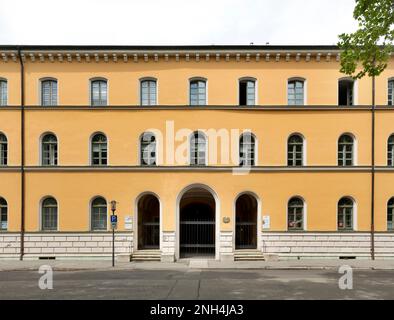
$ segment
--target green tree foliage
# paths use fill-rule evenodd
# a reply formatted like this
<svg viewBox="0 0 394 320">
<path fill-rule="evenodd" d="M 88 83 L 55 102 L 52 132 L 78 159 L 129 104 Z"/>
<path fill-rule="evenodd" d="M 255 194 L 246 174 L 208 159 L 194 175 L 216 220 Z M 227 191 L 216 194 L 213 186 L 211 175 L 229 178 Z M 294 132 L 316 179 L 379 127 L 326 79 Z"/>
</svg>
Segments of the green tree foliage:
<svg viewBox="0 0 394 320">
<path fill-rule="evenodd" d="M 394 35 L 394 0 L 356 0 L 356 5 L 353 14 L 354 19 L 358 20 L 358 29 L 353 33 L 348 34 L 344 33 L 340 35 L 338 45 L 341 50 L 341 72 L 350 75 L 356 79 L 362 78 L 366 75 L 372 77 L 380 75 L 387 66 L 388 59 L 393 51 Z M 362 64 L 362 68 L 357 68 Z"/>
</svg>

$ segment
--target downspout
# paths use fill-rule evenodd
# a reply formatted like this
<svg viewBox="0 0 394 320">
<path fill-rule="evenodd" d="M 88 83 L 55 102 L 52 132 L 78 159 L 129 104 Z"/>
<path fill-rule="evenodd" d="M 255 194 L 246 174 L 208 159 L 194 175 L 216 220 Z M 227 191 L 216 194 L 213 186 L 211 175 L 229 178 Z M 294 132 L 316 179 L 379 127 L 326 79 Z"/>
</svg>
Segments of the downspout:
<svg viewBox="0 0 394 320">
<path fill-rule="evenodd" d="M 25 99 L 24 76 L 24 65 L 23 60 L 21 54 L 21 49 L 22 48 L 18 47 L 18 55 L 21 67 L 20 72 L 21 89 L 20 93 L 21 111 L 21 220 L 20 243 L 20 260 L 23 260 L 24 252 L 24 247 L 25 225 Z"/>
<path fill-rule="evenodd" d="M 372 109 L 371 140 L 372 138 L 371 144 L 372 148 L 371 163 L 371 259 L 375 261 L 375 228 L 374 224 L 375 208 L 375 74 L 372 77 Z M 375 65 L 375 58 L 374 63 Z"/>
</svg>

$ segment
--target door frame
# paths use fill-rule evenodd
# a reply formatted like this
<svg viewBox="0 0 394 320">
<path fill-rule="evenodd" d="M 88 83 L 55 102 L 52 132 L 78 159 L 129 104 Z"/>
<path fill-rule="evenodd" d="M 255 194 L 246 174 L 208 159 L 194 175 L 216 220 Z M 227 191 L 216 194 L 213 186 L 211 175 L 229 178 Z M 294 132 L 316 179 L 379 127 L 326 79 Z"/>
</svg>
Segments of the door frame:
<svg viewBox="0 0 394 320">
<path fill-rule="evenodd" d="M 139 194 L 136 198 L 134 204 L 133 230 L 133 251 L 137 251 L 138 249 L 138 243 L 139 239 L 138 234 L 139 230 L 138 229 L 138 220 L 140 212 L 139 212 L 138 208 L 138 204 L 142 197 L 147 195 L 151 195 L 156 197 L 159 202 L 159 249 L 161 252 L 162 248 L 162 235 L 163 231 L 162 229 L 163 225 L 162 220 L 162 203 L 160 198 L 157 194 L 157 193 L 149 191 L 147 191 Z M 153 250 L 158 250 L 156 249 L 152 249 Z M 146 250 L 150 250 L 150 249 L 146 249 Z"/>
<path fill-rule="evenodd" d="M 239 197 L 246 194 L 247 195 L 254 197 L 257 202 L 257 226 L 256 230 L 257 234 L 257 250 L 261 251 L 262 245 L 261 246 L 262 234 L 262 206 L 260 198 L 257 194 L 251 191 L 244 191 L 236 195 L 233 205 L 233 251 L 237 250 L 236 249 L 236 203 Z"/>
<path fill-rule="evenodd" d="M 196 188 L 200 188 L 204 189 L 210 193 L 213 197 L 215 201 L 215 260 L 220 260 L 220 202 L 219 198 L 214 190 L 208 186 L 204 184 L 199 183 L 195 183 L 189 185 L 181 190 L 178 194 L 176 201 L 176 221 L 175 230 L 175 259 L 179 261 L 180 255 L 180 203 L 182 199 L 184 194 L 192 189 Z"/>
</svg>

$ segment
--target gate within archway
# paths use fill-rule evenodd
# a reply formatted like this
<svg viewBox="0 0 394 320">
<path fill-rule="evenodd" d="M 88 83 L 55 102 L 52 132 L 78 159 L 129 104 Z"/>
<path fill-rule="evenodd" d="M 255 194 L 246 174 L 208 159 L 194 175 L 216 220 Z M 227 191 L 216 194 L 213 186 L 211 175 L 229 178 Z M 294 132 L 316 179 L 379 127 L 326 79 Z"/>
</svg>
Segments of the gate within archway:
<svg viewBox="0 0 394 320">
<path fill-rule="evenodd" d="M 248 194 L 244 194 L 237 198 L 236 205 L 236 238 L 235 249 L 257 249 L 257 201 L 254 196 Z"/>
<path fill-rule="evenodd" d="M 203 256 L 210 256 L 215 254 L 215 200 L 210 192 L 202 188 L 193 188 L 184 194 L 180 202 L 180 257 Z"/>
<path fill-rule="evenodd" d="M 138 204 L 138 249 L 159 249 L 160 233 L 160 204 L 158 199 L 154 195 L 150 194 L 146 194 L 139 199 Z"/>
</svg>

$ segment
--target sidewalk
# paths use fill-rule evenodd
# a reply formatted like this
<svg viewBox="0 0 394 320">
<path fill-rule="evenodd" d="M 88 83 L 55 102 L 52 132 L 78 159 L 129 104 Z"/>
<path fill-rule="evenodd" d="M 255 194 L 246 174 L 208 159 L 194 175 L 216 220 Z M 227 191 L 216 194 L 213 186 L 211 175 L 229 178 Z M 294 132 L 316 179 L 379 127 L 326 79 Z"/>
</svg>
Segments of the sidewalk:
<svg viewBox="0 0 394 320">
<path fill-rule="evenodd" d="M 111 260 L 38 260 L 16 261 L 0 261 L 0 271 L 19 271 L 38 270 L 41 265 L 50 265 L 54 270 L 61 271 L 76 271 L 99 270 L 133 270 L 137 269 L 150 270 L 181 270 L 185 271 L 193 269 L 271 269 L 287 270 L 307 269 L 322 270 L 337 269 L 343 265 L 348 265 L 355 269 L 386 270 L 394 270 L 394 260 L 318 260 L 293 260 L 271 261 L 245 261 L 223 262 L 214 260 L 198 259 L 185 260 L 174 263 L 152 262 L 116 262 L 116 267 L 112 269 Z"/>
</svg>

